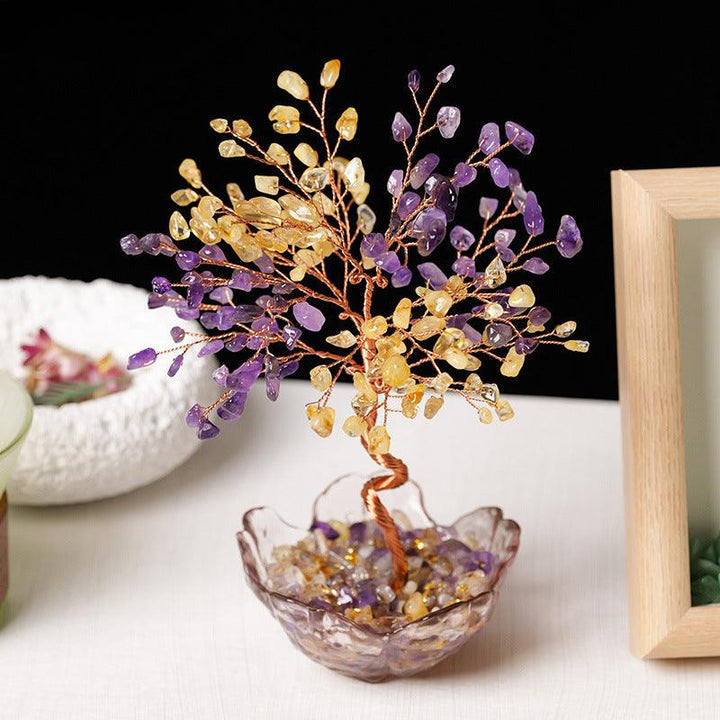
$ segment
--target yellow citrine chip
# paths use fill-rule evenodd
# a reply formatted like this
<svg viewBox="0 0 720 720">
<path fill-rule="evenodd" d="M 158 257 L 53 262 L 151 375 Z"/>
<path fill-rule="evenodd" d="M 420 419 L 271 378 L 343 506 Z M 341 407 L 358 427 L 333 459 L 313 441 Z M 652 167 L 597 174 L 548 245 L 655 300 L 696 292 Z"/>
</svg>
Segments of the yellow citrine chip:
<svg viewBox="0 0 720 720">
<path fill-rule="evenodd" d="M 483 385 L 481 378 L 475 373 L 470 373 L 467 377 L 464 384 L 464 391 L 470 393 L 475 394 L 479 394 Z"/>
<path fill-rule="evenodd" d="M 529 285 L 525 284 L 521 284 L 512 291 L 508 299 L 508 303 L 511 307 L 520 308 L 528 308 L 533 306 L 536 300 L 533 292 Z"/>
<path fill-rule="evenodd" d="M 299 110 L 291 106 L 278 105 L 272 108 L 268 116 L 273 123 L 273 129 L 280 134 L 297 134 L 300 130 Z"/>
<path fill-rule="evenodd" d="M 478 417 L 480 421 L 484 424 L 490 424 L 492 421 L 492 413 L 488 407 L 484 406 L 479 408 L 478 413 Z"/>
<path fill-rule="evenodd" d="M 564 347 L 569 350 L 583 353 L 588 352 L 590 345 L 589 341 L 579 340 L 569 340 L 564 343 Z"/>
<path fill-rule="evenodd" d="M 170 197 L 175 204 L 181 206 L 186 206 L 191 204 L 198 200 L 200 195 L 190 188 L 184 188 L 173 192 Z"/>
<path fill-rule="evenodd" d="M 484 307 L 484 315 L 486 319 L 495 319 L 499 318 L 503 315 L 504 311 L 503 307 L 498 303 L 490 303 Z"/>
<path fill-rule="evenodd" d="M 421 401 L 426 389 L 426 385 L 423 383 L 415 383 L 414 381 L 408 385 L 406 392 L 406 396 L 412 403 L 417 404 Z"/>
<path fill-rule="evenodd" d="M 328 229 L 321 227 L 317 227 L 312 230 L 303 233 L 303 237 L 311 244 L 316 244 L 322 241 L 327 239 L 328 235 Z"/>
<path fill-rule="evenodd" d="M 286 149 L 282 145 L 272 142 L 268 148 L 267 155 L 271 160 L 279 165 L 285 165 L 289 163 L 290 159 L 290 155 Z"/>
<path fill-rule="evenodd" d="M 196 163 L 193 159 L 188 158 L 183 160 L 178 169 L 180 175 L 194 188 L 202 188 L 202 178 L 201 173 Z"/>
<path fill-rule="evenodd" d="M 169 231 L 172 238 L 176 240 L 183 240 L 188 238 L 190 234 L 190 230 L 187 222 L 184 216 L 178 211 L 174 211 L 170 217 L 169 226 Z"/>
<path fill-rule="evenodd" d="M 323 189 L 329 183 L 329 172 L 324 168 L 312 167 L 308 167 L 302 174 L 299 179 L 299 183 L 302 188 L 310 192 L 317 192 Z M 321 196 L 319 205 L 315 203 L 319 210 L 325 214 L 331 214 L 335 211 L 331 200 L 325 196 Z M 325 201 L 330 204 L 328 206 Z"/>
<path fill-rule="evenodd" d="M 481 360 L 477 357 L 472 355 L 468 355 L 468 358 L 464 369 L 470 372 L 473 372 L 479 369 L 481 365 Z"/>
<path fill-rule="evenodd" d="M 295 245 L 300 243 L 305 236 L 305 234 L 296 228 L 281 228 L 283 227 L 274 229 L 276 236 L 282 239 L 287 245 Z"/>
<path fill-rule="evenodd" d="M 347 330 L 343 330 L 337 334 L 329 336 L 325 339 L 328 343 L 334 346 L 346 349 L 351 347 L 357 343 L 357 338 L 353 333 Z"/>
<path fill-rule="evenodd" d="M 212 218 L 219 209 L 222 208 L 223 202 L 218 198 L 211 195 L 206 195 L 201 198 L 197 206 L 197 214 L 202 217 L 208 219 Z M 195 211 L 193 210 L 192 214 L 195 215 Z"/>
<path fill-rule="evenodd" d="M 237 183 L 228 183 L 226 186 L 226 191 L 229 198 L 233 204 L 242 200 L 244 200 L 244 195 L 242 191 Z"/>
<path fill-rule="evenodd" d="M 376 455 L 380 455 L 388 453 L 390 448 L 390 438 L 387 429 L 384 425 L 375 425 L 368 431 L 368 445 L 370 453 Z"/>
<path fill-rule="evenodd" d="M 464 279 L 458 275 L 451 275 L 448 279 L 445 289 L 451 293 L 462 297 L 466 296 L 466 284 Z"/>
<path fill-rule="evenodd" d="M 307 142 L 300 142 L 293 151 L 293 153 L 302 163 L 311 168 L 316 166 L 318 163 L 318 154 Z"/>
<path fill-rule="evenodd" d="M 376 221 L 376 216 L 373 210 L 367 204 L 362 204 L 357 207 L 357 225 L 360 232 L 364 234 L 368 234 L 372 232 Z"/>
<path fill-rule="evenodd" d="M 236 212 L 244 221 L 254 225 L 259 228 L 264 229 L 270 229 L 281 224 L 281 219 L 282 209 L 278 202 L 268 197 L 262 196 L 258 196 L 247 200 L 243 200 L 238 202 L 235 208 Z"/>
<path fill-rule="evenodd" d="M 258 191 L 271 195 L 277 195 L 279 187 L 278 176 L 266 176 L 256 175 L 254 178 L 255 186 Z"/>
<path fill-rule="evenodd" d="M 433 352 L 439 355 L 442 355 L 454 345 L 456 340 L 455 336 L 446 329 L 442 332 L 440 334 L 433 347 Z"/>
<path fill-rule="evenodd" d="M 388 331 L 388 325 L 386 319 L 382 316 L 375 316 L 365 321 L 362 325 L 362 331 L 365 336 L 370 339 L 378 339 Z"/>
<path fill-rule="evenodd" d="M 201 218 L 199 215 L 190 219 L 189 226 L 193 233 L 205 244 L 217 244 L 222 239 L 220 231 L 217 224 L 212 218 L 208 219 Z"/>
<path fill-rule="evenodd" d="M 332 255 L 335 251 L 335 245 L 327 240 L 321 240 L 316 242 L 315 243 L 315 249 L 317 253 L 321 255 L 321 257 L 326 258 Z"/>
<path fill-rule="evenodd" d="M 298 250 L 294 259 L 299 265 L 300 263 L 309 268 L 314 267 L 322 262 L 322 258 L 320 254 L 312 250 L 305 248 Z"/>
<path fill-rule="evenodd" d="M 242 138 L 247 138 L 251 136 L 252 132 L 252 128 L 246 120 L 242 119 L 237 119 L 232 122 L 232 130 L 234 134 Z"/>
<path fill-rule="evenodd" d="M 460 370 L 467 369 L 468 362 L 470 358 L 469 354 L 455 348 L 450 348 L 442 355 L 443 359 L 453 367 Z"/>
<path fill-rule="evenodd" d="M 453 302 L 452 297 L 449 293 L 443 290 L 432 290 L 427 292 L 424 298 L 424 302 L 428 310 L 436 317 L 445 317 L 452 306 Z"/>
<path fill-rule="evenodd" d="M 320 365 L 313 368 L 310 372 L 310 380 L 313 387 L 320 392 L 324 392 L 329 388 L 332 383 L 332 376 L 329 368 L 325 365 Z"/>
<path fill-rule="evenodd" d="M 306 274 L 307 268 L 304 266 L 297 266 L 292 268 L 289 274 L 290 279 L 295 282 L 301 282 Z"/>
<path fill-rule="evenodd" d="M 443 372 L 428 382 L 428 386 L 433 390 L 441 394 L 445 394 L 450 387 L 453 381 L 451 376 L 447 372 Z"/>
<path fill-rule="evenodd" d="M 263 253 L 262 249 L 253 239 L 252 235 L 248 234 L 233 244 L 233 246 L 241 260 L 244 262 L 251 262 L 259 258 Z"/>
<path fill-rule="evenodd" d="M 341 66 L 341 61 L 337 59 L 333 59 L 324 64 L 320 77 L 320 85 L 326 88 L 333 88 L 338 79 Z"/>
<path fill-rule="evenodd" d="M 363 204 L 366 200 L 370 191 L 370 184 L 362 180 L 362 182 L 357 182 L 351 185 L 349 189 L 355 203 L 359 205 Z"/>
<path fill-rule="evenodd" d="M 500 257 L 496 256 L 489 264 L 485 270 L 484 275 L 484 284 L 490 288 L 496 288 L 503 284 L 507 279 L 506 271 L 503 263 Z"/>
<path fill-rule="evenodd" d="M 228 129 L 228 123 L 227 119 L 223 118 L 216 118 L 210 121 L 210 126 L 215 132 L 220 133 L 225 133 Z"/>
<path fill-rule="evenodd" d="M 402 397 L 401 406 L 401 411 L 404 417 L 411 419 L 415 418 L 417 414 L 418 403 L 413 402 L 408 396 Z"/>
<path fill-rule="evenodd" d="M 417 383 L 411 382 L 407 388 L 407 394 L 402 398 L 401 409 L 404 416 L 410 418 L 414 418 L 417 413 L 417 408 L 423 397 L 426 387 L 424 383 Z"/>
<path fill-rule="evenodd" d="M 507 377 L 516 377 L 522 368 L 525 360 L 525 355 L 518 354 L 513 346 L 508 351 L 505 359 L 500 368 L 501 374 Z"/>
<path fill-rule="evenodd" d="M 278 234 L 278 230 L 277 229 L 271 233 L 267 231 L 263 230 L 264 245 L 266 248 L 275 252 L 283 253 L 288 250 L 288 243 L 284 240 L 282 236 Z"/>
<path fill-rule="evenodd" d="M 445 326 L 445 319 L 433 316 L 426 316 L 415 321 L 412 326 L 411 330 L 411 334 L 418 339 L 421 340 L 427 339 L 441 332 Z"/>
<path fill-rule="evenodd" d="M 355 372 L 353 375 L 353 383 L 356 390 L 363 395 L 374 402 L 377 400 L 377 394 L 364 373 L 360 372 Z"/>
<path fill-rule="evenodd" d="M 315 207 L 311 204 L 292 195 L 287 194 L 280 197 L 278 201 L 281 207 L 292 219 L 304 224 L 308 225 L 313 228 L 317 227 L 321 222 L 321 218 Z"/>
<path fill-rule="evenodd" d="M 427 606 L 424 601 L 423 596 L 420 592 L 414 592 L 408 597 L 403 606 L 403 611 L 408 620 L 411 621 L 417 620 L 427 615 L 429 611 Z"/>
<path fill-rule="evenodd" d="M 336 155 L 330 161 L 326 161 L 325 166 L 332 170 L 338 174 L 338 176 L 344 176 L 345 169 L 348 163 L 348 159 Z"/>
<path fill-rule="evenodd" d="M 370 414 L 376 407 L 376 401 L 361 393 L 359 393 L 353 397 L 351 405 L 355 413 L 364 417 Z"/>
<path fill-rule="evenodd" d="M 556 326 L 554 330 L 554 334 L 559 337 L 563 338 L 568 337 L 574 333 L 577 326 L 575 321 L 568 321 L 563 323 Z"/>
<path fill-rule="evenodd" d="M 243 147 L 241 147 L 235 140 L 229 139 L 219 143 L 218 147 L 218 151 L 221 157 L 243 157 L 246 153 Z"/>
<path fill-rule="evenodd" d="M 283 70 L 279 75 L 277 79 L 277 86 L 284 90 L 297 99 L 302 100 L 307 100 L 309 96 L 309 89 L 307 84 L 303 78 L 296 72 L 289 70 Z"/>
<path fill-rule="evenodd" d="M 358 437 L 367 431 L 367 424 L 365 420 L 357 415 L 350 415 L 344 422 L 342 428 L 347 435 L 351 437 Z"/>
<path fill-rule="evenodd" d="M 355 157 L 346 164 L 344 168 L 343 175 L 346 184 L 350 187 L 357 184 L 362 184 L 365 180 L 365 173 L 364 166 L 361 159 L 359 157 Z"/>
<path fill-rule="evenodd" d="M 402 354 L 406 351 L 406 347 L 402 340 L 400 335 L 396 332 L 391 335 L 376 340 L 376 346 L 377 354 L 383 361 L 391 355 Z"/>
<path fill-rule="evenodd" d="M 412 301 L 406 297 L 399 301 L 393 313 L 392 317 L 394 326 L 399 329 L 407 329 L 410 323 L 412 307 Z"/>
<path fill-rule="evenodd" d="M 224 239 L 232 243 L 236 243 L 242 240 L 248 233 L 248 226 L 240 222 L 234 217 L 230 215 L 221 215 L 218 219 L 218 224 Z"/>
<path fill-rule="evenodd" d="M 329 172 L 324 168 L 314 168 L 312 169 L 306 169 L 300 179 L 301 186 L 310 191 L 323 188 L 329 181 Z M 313 202 L 316 208 L 325 215 L 336 216 L 336 208 L 333 202 L 325 193 L 320 192 L 316 192 L 313 196 Z"/>
<path fill-rule="evenodd" d="M 424 408 L 424 414 L 425 418 L 430 419 L 434 418 L 442 407 L 444 403 L 444 398 L 436 396 L 432 396 L 427 399 Z"/>
<path fill-rule="evenodd" d="M 391 355 L 384 363 L 382 367 L 382 378 L 384 383 L 392 388 L 397 388 L 406 384 L 410 380 L 411 372 L 406 360 L 402 355 Z"/>
<path fill-rule="evenodd" d="M 504 422 L 513 418 L 514 416 L 514 411 L 510 404 L 507 400 L 503 399 L 499 401 L 499 402 L 496 408 L 496 413 L 500 421 Z"/>
<path fill-rule="evenodd" d="M 357 110 L 353 107 L 349 107 L 341 114 L 336 123 L 336 129 L 339 135 L 343 140 L 350 141 L 354 138 L 357 130 L 358 120 L 358 115 Z"/>
<path fill-rule="evenodd" d="M 335 410 L 330 406 L 322 407 L 313 404 L 307 406 L 306 413 L 313 431 L 317 433 L 320 437 L 328 437 L 332 432 L 335 416 Z"/>
</svg>

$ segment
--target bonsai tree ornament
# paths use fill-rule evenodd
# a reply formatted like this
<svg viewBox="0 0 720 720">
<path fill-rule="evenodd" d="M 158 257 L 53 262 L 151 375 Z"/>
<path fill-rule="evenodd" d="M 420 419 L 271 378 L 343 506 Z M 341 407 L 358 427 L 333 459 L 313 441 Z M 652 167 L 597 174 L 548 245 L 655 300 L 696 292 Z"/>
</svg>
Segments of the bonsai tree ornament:
<svg viewBox="0 0 720 720">
<path fill-rule="evenodd" d="M 213 119 L 209 125 L 220 135 L 219 152 L 222 157 L 253 162 L 259 169 L 252 189 L 230 182 L 222 194 L 210 190 L 194 160 L 184 160 L 178 170 L 188 186 L 171 194 L 179 209 L 170 217 L 169 234 L 129 235 L 120 240 L 124 252 L 172 255 L 184 274 L 176 281 L 155 277 L 149 307 L 171 306 L 182 319 L 197 319 L 207 332 L 194 334 L 172 329 L 173 349 L 145 349 L 130 357 L 129 369 L 143 367 L 167 352 L 173 356 L 168 372 L 174 376 L 190 350 L 202 355 L 227 350 L 238 355 L 238 362 L 215 371 L 220 396 L 211 406 L 192 406 L 186 420 L 203 440 L 217 436 L 220 423 L 239 419 L 251 388 L 262 379 L 268 399 L 277 400 L 282 379 L 296 372 L 301 360 L 311 359 L 310 381 L 318 395 L 305 408 L 310 426 L 322 438 L 330 437 L 336 426 L 359 440 L 383 471 L 366 480 L 361 496 L 371 522 L 392 561 L 391 581 L 382 601 L 387 615 L 408 581 L 408 529 L 400 529 L 381 499 L 382 492 L 408 482 L 408 467 L 391 450 L 391 418 L 437 417 L 449 393 L 460 395 L 481 423 L 512 419 L 513 410 L 493 380 L 494 376 L 516 377 L 528 356 L 546 345 L 587 352 L 588 342 L 572 339 L 574 321 L 552 325 L 550 311 L 538 303 L 531 285 L 522 278 L 547 272 L 546 251 L 553 247 L 564 257 L 573 257 L 583 246 L 574 218 L 564 215 L 555 236 L 547 240 L 542 209 L 534 192 L 524 189 L 519 173 L 504 161 L 511 153 L 530 154 L 534 135 L 516 123 L 481 125 L 476 146 L 461 160 L 447 165 L 437 154 L 420 150 L 428 135 L 453 138 L 461 121 L 461 109 L 435 102 L 455 70 L 446 66 L 423 94 L 418 70 L 407 75 L 413 114 L 395 113 L 390 130 L 401 151 L 400 166 L 388 173 L 389 223 L 379 230 L 362 161 L 350 148 L 359 124 L 355 107 L 330 113 L 327 99 L 340 74 L 340 60 L 331 60 L 322 67 L 319 98 L 316 103 L 304 78 L 289 69 L 280 73 L 276 84 L 293 98 L 272 108 L 267 114 L 278 141 L 262 143 L 247 119 Z M 312 542 L 344 543 L 342 551 L 358 562 L 348 530 L 317 520 Z M 402 603 L 406 623 L 446 605 L 427 603 L 416 585 Z M 455 223 L 459 196 L 472 196 L 480 211 L 471 228 Z M 356 390 L 350 408 L 335 407 L 332 392 L 340 380 L 351 380 Z M 443 242 L 454 248 L 451 266 L 442 268 L 430 258 Z M 342 608 L 342 593 L 331 587 L 313 606 Z M 345 615 L 356 621 L 363 607 L 356 592 Z M 413 555 L 439 538 L 421 539 L 410 537 Z M 198 250 L 183 247 L 192 234 L 201 243 Z M 487 195 L 473 193 L 483 174 Z M 475 557 L 478 573 L 493 560 Z M 329 316 L 340 329 L 325 330 Z M 457 592 L 445 604 L 460 602 Z"/>
</svg>

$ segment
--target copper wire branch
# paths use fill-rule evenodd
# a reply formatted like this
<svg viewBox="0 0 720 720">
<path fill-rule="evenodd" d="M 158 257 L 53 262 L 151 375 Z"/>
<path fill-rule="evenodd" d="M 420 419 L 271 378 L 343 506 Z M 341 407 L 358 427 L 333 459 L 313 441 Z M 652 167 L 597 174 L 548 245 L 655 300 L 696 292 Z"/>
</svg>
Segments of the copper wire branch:
<svg viewBox="0 0 720 720">
<path fill-rule="evenodd" d="M 431 309 L 430 294 L 440 294 L 428 279 L 402 300 L 410 301 L 410 316 L 403 323 L 374 314 L 375 293 L 389 286 L 388 274 L 356 248 L 362 235 L 372 232 L 372 212 L 365 204 L 366 182 L 352 190 L 364 171 L 359 157 L 349 161 L 337 156 L 343 140 L 352 140 L 356 127 L 331 139 L 325 106 L 330 86 L 324 86 L 320 104 L 296 87 L 292 95 L 305 101 L 318 123 L 294 120 L 298 128 L 281 134 L 294 134 L 302 127 L 320 138 L 325 157 L 321 160 L 316 149 L 307 163 L 297 146 L 293 155 L 264 147 L 247 131 L 216 119 L 214 129 L 234 139 L 225 141 L 242 148 L 242 156 L 278 173 L 273 187 L 262 189 L 256 177 L 258 192 L 282 196 L 245 199 L 238 185 L 225 203 L 201 181 L 199 170 L 186 169 L 182 177 L 213 200 L 192 209 L 193 219 L 174 238 L 181 241 L 193 231 L 202 241 L 210 227 L 214 243 L 223 238 L 235 251 L 241 262 L 214 258 L 206 251 L 200 264 L 215 271 L 172 284 L 174 288 L 189 287 L 199 279 L 208 289 L 228 285 L 228 277 L 215 277 L 214 272 L 247 273 L 252 277 L 251 287 L 267 287 L 277 282 L 292 286 L 276 304 L 263 306 L 265 324 L 235 321 L 232 330 L 205 336 L 189 333 L 193 341 L 160 352 L 184 352 L 205 342 L 251 338 L 257 340 L 251 360 L 264 360 L 267 381 L 267 367 L 313 358 L 327 363 L 315 368 L 327 381 L 314 383 L 321 396 L 307 406 L 309 419 L 316 409 L 331 419 L 315 431 L 324 437 L 331 433 L 336 413 L 327 401 L 343 373 L 373 388 L 366 403 L 354 405 L 356 426 L 347 434 L 360 435 L 363 447 L 384 472 L 364 483 L 361 497 L 371 518 L 378 524 L 393 561 L 392 589 L 398 592 L 406 582 L 407 562 L 397 526 L 379 496 L 382 491 L 402 486 L 408 479 L 408 467 L 371 436 L 392 412 L 414 417 L 424 392 L 433 395 L 425 405 L 425 416 L 430 419 L 440 409 L 445 392 L 459 393 L 472 408 L 489 415 L 488 405 L 493 406 L 502 421 L 496 386 L 484 384 L 477 373 L 481 357 L 503 363 L 513 356 L 517 366 L 518 356 L 510 342 L 507 358 L 502 358 L 498 347 L 485 340 L 490 323 L 499 323 L 512 339 L 527 337 L 544 344 L 562 345 L 565 336 L 530 322 L 530 305 L 514 305 L 502 293 L 507 273 L 520 269 L 528 255 L 554 244 L 529 235 L 513 258 L 503 263 L 499 250 L 492 261 L 495 285 L 458 272 L 443 287 L 445 310 Z M 333 348 L 321 349 L 305 334 L 291 342 L 284 335 L 293 321 L 287 314 L 308 301 L 331 306 L 336 318 L 347 323 L 342 332 L 352 335 L 350 342 L 324 337 Z M 391 215 L 397 212 L 401 197 L 412 188 L 410 181 L 421 139 L 439 128 L 429 113 L 443 82 L 439 78 L 423 103 L 411 87 L 418 122 L 413 138 L 403 140 L 405 166 L 402 179 L 392 198 Z M 413 231 L 421 214 L 436 202 L 427 192 L 416 208 L 383 232 L 387 250 L 395 252 L 410 267 L 410 251 L 420 251 Z M 474 263 L 484 252 L 497 250 L 497 241 L 489 236 L 500 225 L 521 215 L 516 186 L 497 214 L 484 216 L 474 249 L 464 256 L 472 260 L 478 276 L 484 271 Z M 510 139 L 486 155 L 479 147 L 467 156 L 466 164 L 486 169 L 493 158 L 514 143 Z M 403 381 L 385 378 L 387 358 L 378 356 L 397 351 L 405 362 Z M 317 187 L 303 178 L 304 171 L 292 157 L 311 168 L 328 170 Z M 222 314 L 222 303 L 236 308 L 232 298 L 197 304 L 198 311 Z M 428 334 L 415 330 L 414 324 L 433 315 L 440 327 Z M 465 382 L 453 379 L 441 361 L 469 373 Z M 261 253 L 271 265 L 267 273 L 251 265 Z M 386 327 L 382 340 L 369 329 L 381 319 Z M 204 410 L 204 418 L 231 395 L 227 392 Z M 404 401 L 414 387 L 418 398 L 408 410 Z M 179 295 L 168 298 L 166 304 L 178 306 L 185 300 Z M 344 172 L 348 165 L 356 160 L 356 175 Z M 486 321 L 484 330 L 468 323 Z M 402 404 L 402 410 L 389 406 L 391 400 Z M 215 215 L 224 216 L 223 224 L 214 220 Z M 174 246 L 166 245 L 163 249 L 172 254 Z M 513 368 L 500 368 L 509 377 Z M 456 355 L 449 356 L 448 341 Z M 507 305 L 496 310 L 502 298 Z M 457 246 L 458 259 L 465 252 Z"/>
</svg>

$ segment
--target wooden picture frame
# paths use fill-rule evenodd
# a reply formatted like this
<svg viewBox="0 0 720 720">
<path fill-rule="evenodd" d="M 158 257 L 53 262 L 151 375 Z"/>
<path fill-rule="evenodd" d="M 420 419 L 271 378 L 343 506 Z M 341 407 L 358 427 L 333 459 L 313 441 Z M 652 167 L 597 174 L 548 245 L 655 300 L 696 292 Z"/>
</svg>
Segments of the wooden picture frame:
<svg viewBox="0 0 720 720">
<path fill-rule="evenodd" d="M 720 605 L 691 607 L 687 502 L 680 357 L 679 292 L 676 221 L 694 219 L 720 219 L 720 167 L 637 171 L 615 171 L 611 174 L 612 190 L 620 400 L 622 417 L 630 635 L 631 652 L 642 658 L 720 656 Z"/>
</svg>

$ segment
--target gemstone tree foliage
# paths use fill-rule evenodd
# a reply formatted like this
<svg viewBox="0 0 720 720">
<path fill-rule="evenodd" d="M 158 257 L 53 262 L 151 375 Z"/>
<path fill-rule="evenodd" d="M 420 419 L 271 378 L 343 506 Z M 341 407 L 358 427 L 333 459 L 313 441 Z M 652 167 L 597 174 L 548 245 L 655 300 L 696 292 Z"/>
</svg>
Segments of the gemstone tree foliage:
<svg viewBox="0 0 720 720">
<path fill-rule="evenodd" d="M 267 117 L 280 142 L 263 143 L 246 119 L 213 119 L 209 126 L 221 136 L 220 156 L 249 159 L 259 166 L 252 190 L 230 182 L 222 194 L 210 190 L 194 160 L 184 159 L 178 171 L 188 185 L 171 194 L 172 200 L 187 211 L 172 212 L 168 234 L 129 235 L 120 241 L 126 254 L 172 255 L 184 273 L 177 282 L 155 277 L 149 307 L 171 306 L 182 319 L 198 319 L 208 334 L 195 334 L 172 328 L 173 349 L 157 352 L 150 347 L 130 357 L 129 369 L 149 365 L 162 353 L 175 354 L 167 373 L 176 375 L 188 350 L 210 355 L 224 348 L 240 356 L 236 367 L 221 366 L 214 374 L 220 396 L 210 407 L 191 407 L 186 420 L 203 440 L 219 434 L 215 416 L 226 423 L 240 418 L 250 389 L 262 376 L 267 397 L 276 400 L 282 378 L 295 373 L 302 358 L 312 358 L 311 383 L 320 396 L 305 407 L 311 427 L 321 438 L 331 435 L 340 411 L 343 432 L 359 439 L 375 461 L 392 472 L 370 480 L 362 492 L 367 509 L 380 526 L 393 556 L 396 583 L 403 581 L 406 565 L 397 531 L 377 493 L 407 481 L 406 465 L 390 453 L 390 413 L 435 418 L 449 393 L 458 393 L 483 423 L 510 419 L 514 413 L 495 383 L 484 381 L 486 363 L 497 361 L 502 376 L 515 377 L 538 346 L 561 345 L 572 351 L 587 352 L 588 342 L 572 339 L 574 321 L 550 325 L 551 315 L 521 276 L 545 274 L 549 266 L 538 253 L 554 245 L 563 257 L 573 257 L 583 246 L 574 218 L 564 215 L 555 238 L 544 240 L 544 218 L 535 193 L 524 189 L 519 174 L 502 159 L 508 152 L 531 153 L 535 136 L 515 122 L 505 122 L 504 135 L 493 121 L 480 127 L 477 145 L 453 168 L 433 153 L 421 153 L 422 139 L 434 133 L 452 139 L 461 121 L 460 108 L 435 105 L 436 96 L 453 75 L 453 65 L 442 70 L 426 93 L 422 92 L 419 71 L 409 72 L 408 87 L 415 110 L 411 121 L 398 111 L 391 123 L 392 136 L 401 148 L 401 166 L 389 174 L 390 221 L 386 229 L 378 231 L 362 160 L 349 149 L 357 130 L 358 114 L 353 106 L 331 114 L 326 101 L 340 74 L 340 60 L 331 60 L 321 69 L 319 102 L 314 101 L 303 77 L 286 69 L 276 82 L 293 100 L 273 107 Z M 479 171 L 487 173 L 491 196 L 473 197 L 480 209 L 476 225 L 467 228 L 453 223 L 460 194 L 471 196 Z M 345 412 L 330 404 L 336 382 L 351 378 L 356 392 Z M 429 258 L 446 237 L 457 253 L 450 268 L 441 268 Z M 322 331 L 329 315 L 345 327 L 330 336 Z M 376 307 L 388 307 L 387 293 L 399 299 L 390 317 L 378 313 Z M 198 250 L 180 248 L 193 235 L 201 242 Z"/>
</svg>

